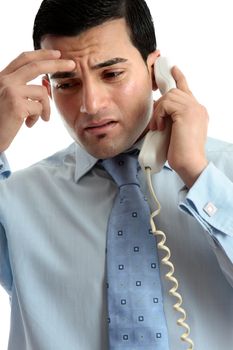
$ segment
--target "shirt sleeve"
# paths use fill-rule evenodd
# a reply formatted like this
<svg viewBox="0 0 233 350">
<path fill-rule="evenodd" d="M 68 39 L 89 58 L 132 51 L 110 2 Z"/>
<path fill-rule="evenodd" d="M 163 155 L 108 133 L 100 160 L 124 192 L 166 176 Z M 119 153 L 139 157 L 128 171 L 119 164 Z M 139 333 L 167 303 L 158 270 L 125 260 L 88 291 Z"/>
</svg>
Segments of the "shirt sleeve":
<svg viewBox="0 0 233 350">
<path fill-rule="evenodd" d="M 2 225 L 0 223 L 0 283 L 7 292 L 10 296 L 11 295 L 12 281 L 12 275 L 9 258 L 8 248 L 7 241 L 5 233 L 5 231 Z"/>
<path fill-rule="evenodd" d="M 12 281 L 12 276 L 9 259 L 8 248 L 7 241 L 4 228 L 3 227 L 0 222 L 0 283 L 3 287 L 10 295 L 11 291 Z M 0 181 L 9 177 L 11 173 L 9 165 L 6 157 L 4 153 L 0 153 Z"/>
<path fill-rule="evenodd" d="M 0 179 L 5 179 L 9 177 L 11 173 L 9 165 L 6 157 L 4 153 L 0 153 Z"/>
<path fill-rule="evenodd" d="M 209 163 L 207 167 L 190 190 L 184 189 L 180 191 L 181 200 L 179 205 L 180 209 L 196 218 L 208 234 L 208 239 L 216 255 L 222 270 L 233 287 L 233 184 L 228 177 L 215 167 L 213 163 Z"/>
</svg>

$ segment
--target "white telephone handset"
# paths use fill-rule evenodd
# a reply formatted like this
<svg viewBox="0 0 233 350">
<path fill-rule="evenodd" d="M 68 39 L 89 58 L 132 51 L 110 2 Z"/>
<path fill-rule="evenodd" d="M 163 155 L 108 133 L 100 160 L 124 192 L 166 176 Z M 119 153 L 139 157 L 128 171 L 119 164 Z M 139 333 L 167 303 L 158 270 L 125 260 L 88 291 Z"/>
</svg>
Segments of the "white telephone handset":
<svg viewBox="0 0 233 350">
<path fill-rule="evenodd" d="M 167 159 L 167 153 L 169 145 L 170 135 L 171 130 L 170 129 L 171 125 L 168 122 L 164 131 L 149 131 L 146 136 L 139 155 L 139 162 L 142 169 L 149 167 L 151 169 L 151 173 L 156 173 L 160 171 Z M 156 61 L 154 67 L 155 79 L 158 87 L 162 95 L 169 91 L 171 88 L 176 88 L 176 84 L 174 78 L 172 77 L 171 70 L 172 66 L 171 65 L 166 57 L 159 57 Z"/>
<path fill-rule="evenodd" d="M 168 123 L 166 123 L 166 127 L 164 131 L 149 131 L 146 136 L 140 152 L 138 160 L 142 170 L 145 172 L 150 193 L 157 207 L 158 208 L 151 213 L 151 220 L 150 220 L 152 231 L 157 239 L 157 247 L 165 254 L 161 260 L 161 263 L 167 267 L 168 271 L 165 276 L 168 281 L 173 284 L 169 292 L 169 294 L 177 299 L 177 301 L 173 306 L 176 311 L 181 315 L 177 322 L 178 325 L 184 328 L 184 332 L 180 337 L 182 341 L 187 343 L 188 347 L 188 350 L 194 350 L 194 344 L 190 337 L 190 328 L 186 321 L 186 312 L 182 306 L 182 297 L 178 291 L 179 284 L 174 275 L 175 269 L 173 264 L 170 259 L 171 255 L 170 249 L 166 245 L 166 237 L 165 233 L 157 229 L 155 224 L 154 219 L 160 213 L 161 207 L 159 202 L 155 194 L 152 183 L 152 174 L 159 172 L 162 168 L 167 159 L 167 153 L 170 140 L 171 126 L 171 122 Z M 172 67 L 165 57 L 159 57 L 155 63 L 155 79 L 158 87 L 162 95 L 171 89 L 176 87 L 175 81 L 171 74 L 171 69 Z"/>
</svg>

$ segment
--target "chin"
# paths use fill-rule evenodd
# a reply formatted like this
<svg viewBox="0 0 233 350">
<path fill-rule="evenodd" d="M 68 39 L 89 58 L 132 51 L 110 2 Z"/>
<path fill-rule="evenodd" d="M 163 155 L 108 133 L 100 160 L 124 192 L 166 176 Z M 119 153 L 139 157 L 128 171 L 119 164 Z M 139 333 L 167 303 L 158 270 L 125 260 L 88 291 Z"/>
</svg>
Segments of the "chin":
<svg viewBox="0 0 233 350">
<path fill-rule="evenodd" d="M 90 154 L 94 157 L 98 159 L 105 159 L 114 157 L 121 153 L 125 152 L 128 149 L 134 144 L 134 142 L 130 143 L 129 142 L 125 143 L 121 142 L 113 142 L 111 139 L 111 142 L 106 142 L 100 143 L 94 147 L 82 145 L 83 148 Z"/>
<path fill-rule="evenodd" d="M 94 157 L 98 159 L 104 159 L 111 158 L 123 152 L 124 150 L 120 151 L 119 148 L 110 147 L 112 148 L 106 147 L 108 148 L 103 148 L 100 150 L 96 149 L 88 148 L 82 146 L 86 151 Z"/>
<path fill-rule="evenodd" d="M 131 148 L 140 137 L 140 132 L 139 135 L 135 134 L 130 137 L 128 133 L 124 135 L 110 135 L 106 134 L 98 135 L 98 137 L 90 139 L 85 139 L 81 141 L 79 137 L 72 131 L 74 130 L 69 130 L 72 137 L 75 141 L 77 143 L 91 155 L 97 159 L 105 159 L 114 157 L 121 153 L 126 151 Z"/>
</svg>

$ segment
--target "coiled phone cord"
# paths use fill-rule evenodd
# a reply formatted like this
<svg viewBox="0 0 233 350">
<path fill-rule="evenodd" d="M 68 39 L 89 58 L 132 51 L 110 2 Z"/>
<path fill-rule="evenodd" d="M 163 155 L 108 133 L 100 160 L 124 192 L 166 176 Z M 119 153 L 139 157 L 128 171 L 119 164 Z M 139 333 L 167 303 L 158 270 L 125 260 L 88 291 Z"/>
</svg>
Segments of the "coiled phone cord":
<svg viewBox="0 0 233 350">
<path fill-rule="evenodd" d="M 165 276 L 167 280 L 173 284 L 173 287 L 169 290 L 169 294 L 177 299 L 177 302 L 173 306 L 174 309 L 181 314 L 181 317 L 177 320 L 177 324 L 185 329 L 185 332 L 179 337 L 182 341 L 187 343 L 189 346 L 187 350 L 194 350 L 194 344 L 190 337 L 189 338 L 190 333 L 190 329 L 189 325 L 185 322 L 186 318 L 186 312 L 182 306 L 181 306 L 183 302 L 182 297 L 178 291 L 179 284 L 177 280 L 174 275 L 174 270 L 175 272 L 174 266 L 170 260 L 171 254 L 170 249 L 165 245 L 166 237 L 165 233 L 157 229 L 155 224 L 154 219 L 160 212 L 161 206 L 155 194 L 154 189 L 152 183 L 151 174 L 151 170 L 149 167 L 144 170 L 146 170 L 147 178 L 147 182 L 149 189 L 151 195 L 158 209 L 154 211 L 151 214 L 150 222 L 153 235 L 161 240 L 157 242 L 157 246 L 161 251 L 165 252 L 165 256 L 161 260 L 162 264 L 169 268 L 169 270 Z"/>
</svg>

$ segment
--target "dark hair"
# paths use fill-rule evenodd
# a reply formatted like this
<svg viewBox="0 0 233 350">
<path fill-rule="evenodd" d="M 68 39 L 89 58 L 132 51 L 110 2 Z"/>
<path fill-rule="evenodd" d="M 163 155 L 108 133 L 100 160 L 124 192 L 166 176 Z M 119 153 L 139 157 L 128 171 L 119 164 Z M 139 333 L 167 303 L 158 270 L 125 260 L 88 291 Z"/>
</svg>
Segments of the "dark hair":
<svg viewBox="0 0 233 350">
<path fill-rule="evenodd" d="M 149 8 L 144 0 L 43 0 L 35 19 L 33 33 L 34 49 L 41 49 L 41 41 L 44 35 L 71 36 L 79 35 L 82 32 L 110 20 L 124 18 L 130 31 L 130 38 L 132 43 L 138 50 L 145 61 L 150 53 L 156 50 L 156 40 L 153 20 Z M 117 32 L 115 39 L 117 41 Z"/>
</svg>

